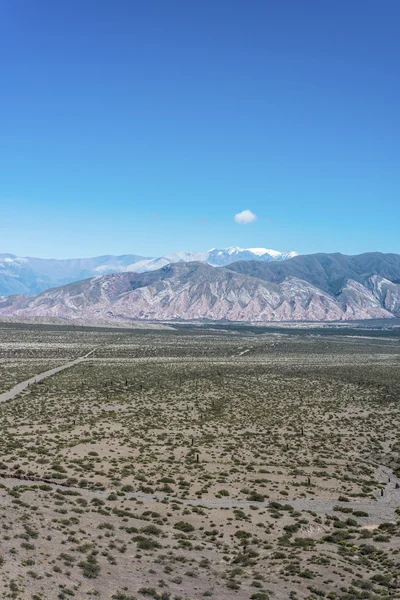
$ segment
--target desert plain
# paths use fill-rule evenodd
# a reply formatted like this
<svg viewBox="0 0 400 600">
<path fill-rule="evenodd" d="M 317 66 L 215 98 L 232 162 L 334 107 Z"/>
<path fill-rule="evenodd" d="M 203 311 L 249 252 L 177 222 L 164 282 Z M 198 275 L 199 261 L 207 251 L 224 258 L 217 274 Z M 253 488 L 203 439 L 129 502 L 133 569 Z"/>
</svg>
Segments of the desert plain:
<svg viewBox="0 0 400 600">
<path fill-rule="evenodd" d="M 163 329 L 110 329 L 5 323 L 0 325 L 0 597 L 30 600 L 80 599 L 123 600 L 196 600 L 202 598 L 250 600 L 340 600 L 400 598 L 400 329 L 331 328 L 327 329 L 176 325 Z"/>
</svg>

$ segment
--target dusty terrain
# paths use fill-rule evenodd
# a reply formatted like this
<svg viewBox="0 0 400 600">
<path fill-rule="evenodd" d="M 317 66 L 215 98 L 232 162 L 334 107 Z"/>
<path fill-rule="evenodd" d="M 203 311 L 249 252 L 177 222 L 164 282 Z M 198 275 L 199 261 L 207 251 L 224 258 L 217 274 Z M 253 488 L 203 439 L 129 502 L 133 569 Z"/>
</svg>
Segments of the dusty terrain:
<svg viewBox="0 0 400 600">
<path fill-rule="evenodd" d="M 400 440 L 400 332 L 329 331 L 290 330 L 279 332 L 248 328 L 179 327 L 174 331 L 119 331 L 5 324 L 0 329 L 0 492 L 0 597 L 39 600 L 95 598 L 125 600 L 153 598 L 172 600 L 211 597 L 218 599 L 380 599 L 400 597 Z M 11 393 L 4 392 L 34 376 L 36 381 Z M 40 380 L 35 375 L 49 371 L 49 376 Z"/>
</svg>

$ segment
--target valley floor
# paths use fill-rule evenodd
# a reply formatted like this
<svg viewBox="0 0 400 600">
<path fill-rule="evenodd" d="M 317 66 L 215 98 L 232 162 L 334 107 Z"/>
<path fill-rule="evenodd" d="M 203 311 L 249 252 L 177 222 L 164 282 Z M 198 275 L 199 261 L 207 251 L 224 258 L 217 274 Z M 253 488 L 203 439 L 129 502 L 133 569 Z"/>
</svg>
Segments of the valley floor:
<svg viewBox="0 0 400 600">
<path fill-rule="evenodd" d="M 0 327 L 0 597 L 38 600 L 98 598 L 124 600 L 191 600 L 203 598 L 250 600 L 400 598 L 400 343 L 399 332 L 365 336 L 361 330 L 329 332 L 329 336 L 307 330 L 265 331 L 258 328 L 179 327 L 174 330 L 109 330 L 8 324 Z"/>
</svg>

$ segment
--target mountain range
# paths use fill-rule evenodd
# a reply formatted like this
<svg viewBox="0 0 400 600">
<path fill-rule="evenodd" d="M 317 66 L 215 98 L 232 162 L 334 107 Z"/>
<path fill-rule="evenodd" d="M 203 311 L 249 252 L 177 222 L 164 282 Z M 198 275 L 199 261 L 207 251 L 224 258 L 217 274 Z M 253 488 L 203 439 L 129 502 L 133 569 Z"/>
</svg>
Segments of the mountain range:
<svg viewBox="0 0 400 600">
<path fill-rule="evenodd" d="M 154 271 L 139 273 L 123 272 L 86 279 L 45 291 L 35 296 L 16 295 L 0 298 L 0 316 L 13 318 L 72 319 L 89 322 L 128 322 L 132 320 L 223 320 L 257 322 L 276 321 L 327 321 L 400 317 L 400 254 L 367 253 L 356 256 L 347 256 L 340 254 L 319 254 L 298 256 L 282 261 L 239 261 L 218 268 L 201 261 L 172 263 Z"/>
<path fill-rule="evenodd" d="M 106 255 L 92 258 L 74 259 L 44 259 L 29 257 L 19 257 L 12 254 L 0 254 L 0 295 L 23 294 L 36 294 L 47 289 L 83 279 L 105 274 L 131 271 L 139 273 L 156 270 L 168 264 L 179 262 L 200 261 L 215 266 L 223 266 L 238 260 L 281 261 L 297 255 L 296 251 L 284 253 L 263 248 L 254 248 L 244 249 L 235 246 L 221 250 L 214 248 L 206 252 L 194 252 L 190 251 L 173 253 L 156 258 L 152 258 L 131 254 L 118 256 Z"/>
</svg>

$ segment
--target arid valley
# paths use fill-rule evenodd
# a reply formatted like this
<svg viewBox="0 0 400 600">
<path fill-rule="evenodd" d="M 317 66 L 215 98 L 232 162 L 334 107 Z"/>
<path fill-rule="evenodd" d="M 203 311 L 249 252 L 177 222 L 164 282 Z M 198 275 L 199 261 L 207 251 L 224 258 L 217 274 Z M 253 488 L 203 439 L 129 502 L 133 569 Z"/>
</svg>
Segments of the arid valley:
<svg viewBox="0 0 400 600">
<path fill-rule="evenodd" d="M 1 598 L 40 600 L 97 598 L 123 600 L 192 600 L 202 598 L 250 600 L 381 599 L 400 597 L 400 442 L 400 329 L 284 329 L 237 326 L 176 326 L 164 329 L 130 330 L 8 324 L 0 328 L 0 464 Z M 30 379 L 26 386 L 12 387 Z"/>
</svg>

